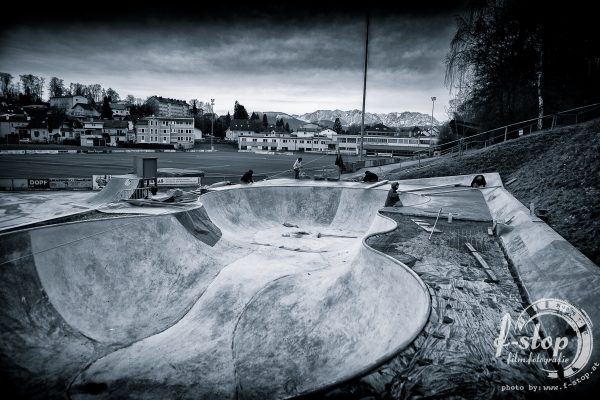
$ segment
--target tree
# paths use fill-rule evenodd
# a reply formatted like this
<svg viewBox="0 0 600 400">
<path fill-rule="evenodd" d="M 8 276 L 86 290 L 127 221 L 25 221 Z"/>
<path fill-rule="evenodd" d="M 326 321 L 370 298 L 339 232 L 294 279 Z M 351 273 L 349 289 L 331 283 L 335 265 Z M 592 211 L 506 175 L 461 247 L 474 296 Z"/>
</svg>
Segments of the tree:
<svg viewBox="0 0 600 400">
<path fill-rule="evenodd" d="M 87 85 L 86 90 L 86 96 L 88 99 L 90 103 L 98 103 L 103 99 L 102 94 L 102 86 L 98 84 L 90 84 L 92 85 Z M 108 97 L 108 93 L 107 96 L 105 97 Z"/>
<path fill-rule="evenodd" d="M 234 114 L 233 118 L 235 119 L 239 119 L 248 120 L 248 113 L 243 105 L 239 104 L 237 100 L 236 99 L 234 106 Z"/>
<path fill-rule="evenodd" d="M 536 87 L 537 76 L 536 67 L 539 61 L 538 28 L 535 22 L 536 13 L 514 0 L 507 0 L 502 3 L 471 7 L 467 15 L 457 19 L 457 31 L 451 43 L 450 51 L 447 57 L 447 66 L 446 81 L 451 89 L 457 87 L 466 100 L 459 106 L 458 111 L 472 115 L 475 121 L 487 128 L 529 118 L 536 113 L 538 106 Z"/>
<path fill-rule="evenodd" d="M 290 133 L 290 127 L 288 123 L 289 122 L 285 122 L 284 128 L 286 132 Z"/>
<path fill-rule="evenodd" d="M 268 128 L 269 122 L 268 123 L 268 118 L 266 114 L 263 114 L 263 126 L 265 129 Z"/>
<path fill-rule="evenodd" d="M 106 96 L 110 97 L 112 102 L 117 102 L 120 100 L 120 96 L 114 89 L 110 88 L 109 87 L 106 91 Z"/>
<path fill-rule="evenodd" d="M 192 105 L 192 114 L 193 116 L 197 116 L 199 114 L 199 110 L 198 107 L 199 101 L 196 99 L 191 99 L 189 103 Z"/>
<path fill-rule="evenodd" d="M 21 84 L 23 92 L 22 102 L 34 102 L 41 101 L 43 96 L 43 86 L 46 78 L 36 76 L 31 74 L 26 74 L 24 75 L 20 75 Z"/>
<path fill-rule="evenodd" d="M 134 96 L 130 94 L 128 94 L 125 99 L 125 100 L 128 104 L 133 105 L 135 104 L 136 100 Z"/>
<path fill-rule="evenodd" d="M 70 83 L 70 87 L 69 91 L 72 96 L 84 96 L 86 93 L 86 86 L 80 83 L 72 83 L 74 82 Z"/>
<path fill-rule="evenodd" d="M 446 83 L 461 101 L 452 111 L 473 122 L 480 124 L 484 129 L 538 116 L 538 129 L 543 126 L 541 116 L 571 108 L 598 102 L 600 97 L 600 46 L 591 38 L 596 36 L 594 15 L 590 4 L 576 0 L 567 7 L 548 7 L 540 0 L 523 1 L 513 0 L 489 1 L 472 2 L 467 13 L 457 19 L 457 27 L 446 61 Z"/>
<path fill-rule="evenodd" d="M 250 119 L 251 121 L 255 120 L 259 120 L 259 118 L 258 114 L 257 114 L 254 112 L 252 112 Z"/>
<path fill-rule="evenodd" d="M 342 134 L 343 133 L 343 129 L 339 118 L 336 118 L 332 129 L 334 131 L 338 134 Z"/>
<path fill-rule="evenodd" d="M 231 122 L 231 118 L 232 120 L 230 113 L 228 112 L 225 118 L 225 121 L 226 129 L 229 129 Z"/>
<path fill-rule="evenodd" d="M 48 86 L 49 96 L 52 97 L 59 97 L 64 95 L 66 90 L 65 91 L 64 80 L 56 77 L 52 77 L 49 82 Z"/>
<path fill-rule="evenodd" d="M 103 102 L 101 109 L 101 118 L 104 119 L 112 119 L 113 113 L 113 112 L 110 106 L 111 98 L 107 96 L 108 97 L 104 97 Z"/>
<path fill-rule="evenodd" d="M 10 88 L 13 77 L 10 73 L 0 72 L 0 91 L 3 97 L 7 98 L 10 97 Z"/>
</svg>

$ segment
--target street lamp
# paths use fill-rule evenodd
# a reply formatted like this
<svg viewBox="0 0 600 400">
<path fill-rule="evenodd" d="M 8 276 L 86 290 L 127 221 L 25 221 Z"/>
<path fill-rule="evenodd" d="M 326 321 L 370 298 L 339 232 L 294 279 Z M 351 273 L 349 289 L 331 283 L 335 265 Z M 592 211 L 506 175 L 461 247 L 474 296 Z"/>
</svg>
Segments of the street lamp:
<svg viewBox="0 0 600 400">
<path fill-rule="evenodd" d="M 434 118 L 434 106 L 436 99 L 436 98 L 434 95 L 432 98 L 431 96 L 432 104 L 432 110 L 431 123 L 431 127 L 429 141 L 429 147 L 431 150 L 431 143 L 433 134 Z"/>
<path fill-rule="evenodd" d="M 214 149 L 213 145 L 214 129 L 214 99 L 211 99 L 211 111 L 212 115 L 211 120 L 211 151 L 215 150 Z"/>
<path fill-rule="evenodd" d="M 436 99 L 435 95 L 434 97 L 431 97 L 432 103 L 432 107 L 431 124 L 431 128 L 433 132 L 434 116 L 434 106 Z"/>
</svg>

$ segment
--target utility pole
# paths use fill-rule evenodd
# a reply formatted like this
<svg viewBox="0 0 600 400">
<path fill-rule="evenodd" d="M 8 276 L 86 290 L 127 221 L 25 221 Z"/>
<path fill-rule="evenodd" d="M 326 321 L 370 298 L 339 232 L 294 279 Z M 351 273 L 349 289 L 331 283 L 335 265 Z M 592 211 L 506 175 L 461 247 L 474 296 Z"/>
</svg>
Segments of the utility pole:
<svg viewBox="0 0 600 400">
<path fill-rule="evenodd" d="M 214 99 L 211 99 L 211 114 L 212 112 L 211 121 L 211 151 L 214 151 L 213 143 L 214 131 Z"/>
<path fill-rule="evenodd" d="M 434 106 L 436 99 L 435 95 L 434 97 L 431 97 L 432 103 L 432 109 L 431 124 L 431 128 L 433 132 L 434 118 Z"/>
<path fill-rule="evenodd" d="M 436 98 L 434 95 L 432 98 L 431 96 L 432 103 L 432 107 L 431 124 L 431 128 L 429 140 L 429 156 L 431 156 L 431 143 L 433 135 L 434 117 L 434 106 L 436 99 Z"/>
<path fill-rule="evenodd" d="M 362 161 L 363 157 L 364 141 L 364 127 L 365 109 L 366 91 L 367 77 L 368 55 L 368 46 L 369 28 L 369 24 L 370 16 L 368 10 L 367 13 L 366 24 L 365 47 L 364 75 L 363 88 L 362 111 L 361 126 L 361 135 L 359 155 L 359 161 Z"/>
</svg>

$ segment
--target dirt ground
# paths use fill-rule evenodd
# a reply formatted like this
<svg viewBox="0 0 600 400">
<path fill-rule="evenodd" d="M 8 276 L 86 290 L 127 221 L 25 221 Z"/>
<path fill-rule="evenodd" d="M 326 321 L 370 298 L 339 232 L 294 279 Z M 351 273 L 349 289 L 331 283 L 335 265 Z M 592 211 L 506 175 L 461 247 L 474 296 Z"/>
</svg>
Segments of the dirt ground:
<svg viewBox="0 0 600 400">
<path fill-rule="evenodd" d="M 495 237 L 488 235 L 487 229 L 490 224 L 485 222 L 452 221 L 439 220 L 436 226 L 441 232 L 429 239 L 429 234 L 411 220 L 417 217 L 395 214 L 389 214 L 398 224 L 398 230 L 369 238 L 369 245 L 403 262 L 414 270 L 428 285 L 432 300 L 432 312 L 424 329 L 411 345 L 375 371 L 330 392 L 313 395 L 309 399 L 352 400 L 441 398 L 448 399 L 513 399 L 538 398 L 529 391 L 502 391 L 504 385 L 539 385 L 548 384 L 544 374 L 537 366 L 524 364 L 507 364 L 505 359 L 495 357 L 493 342 L 498 334 L 500 320 L 506 312 L 514 319 L 526 307 L 509 266 Z M 498 281 L 492 281 L 467 248 L 466 243 L 473 245 L 488 264 Z M 432 225 L 436 218 L 418 217 Z"/>
<path fill-rule="evenodd" d="M 518 180 L 506 187 L 518 200 L 528 207 L 530 202 L 534 202 L 536 209 L 547 209 L 549 213 L 548 224 L 595 263 L 600 266 L 600 118 L 582 124 L 545 131 L 467 154 L 461 157 L 446 159 L 420 170 L 392 171 L 382 179 L 407 179 L 491 172 L 499 172 L 505 184 L 514 177 Z"/>
</svg>

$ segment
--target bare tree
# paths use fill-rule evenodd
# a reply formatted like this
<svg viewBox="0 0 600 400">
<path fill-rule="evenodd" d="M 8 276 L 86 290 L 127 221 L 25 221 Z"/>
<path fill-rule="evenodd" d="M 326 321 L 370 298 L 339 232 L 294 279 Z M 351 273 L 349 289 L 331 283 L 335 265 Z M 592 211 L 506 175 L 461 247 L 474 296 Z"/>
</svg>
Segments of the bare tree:
<svg viewBox="0 0 600 400">
<path fill-rule="evenodd" d="M 0 91 L 4 97 L 9 97 L 10 95 L 10 88 L 13 77 L 10 73 L 0 72 Z"/>
<path fill-rule="evenodd" d="M 110 98 L 112 102 L 117 102 L 120 100 L 120 96 L 114 89 L 110 88 L 109 87 L 106 91 L 106 96 Z"/>
<path fill-rule="evenodd" d="M 42 100 L 43 94 L 45 78 L 29 74 L 20 75 L 21 85 L 22 85 L 23 93 L 26 97 L 30 97 L 30 101 L 37 101 Z"/>
<path fill-rule="evenodd" d="M 91 102 L 98 103 L 102 101 L 102 86 L 98 84 L 90 84 L 92 85 L 87 85 L 87 96 L 90 101 Z"/>
<path fill-rule="evenodd" d="M 70 91 L 71 95 L 76 96 L 84 96 L 86 93 L 86 86 L 80 83 L 70 83 Z"/>
<path fill-rule="evenodd" d="M 48 86 L 49 96 L 52 97 L 57 97 L 62 96 L 66 93 L 65 92 L 64 80 L 56 77 L 52 77 L 49 82 Z"/>
</svg>

